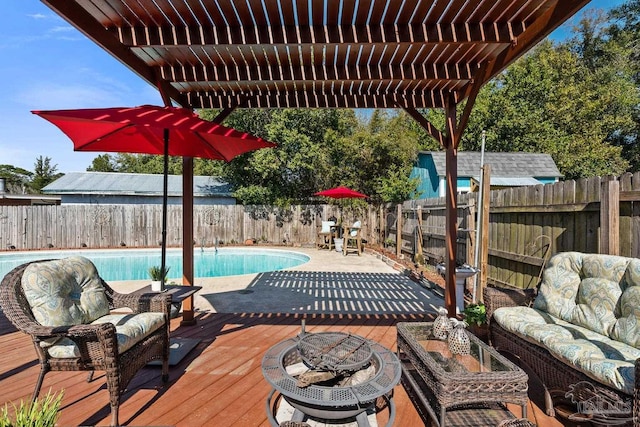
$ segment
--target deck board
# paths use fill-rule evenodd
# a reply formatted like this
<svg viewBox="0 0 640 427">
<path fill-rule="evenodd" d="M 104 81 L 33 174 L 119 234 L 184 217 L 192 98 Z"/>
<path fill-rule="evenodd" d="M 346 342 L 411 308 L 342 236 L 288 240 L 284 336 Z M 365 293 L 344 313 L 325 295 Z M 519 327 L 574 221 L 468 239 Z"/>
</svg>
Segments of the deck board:
<svg viewBox="0 0 640 427">
<path fill-rule="evenodd" d="M 164 387 L 160 378 L 160 368 L 151 366 L 143 369 L 132 381 L 121 405 L 120 421 L 124 425 L 142 426 L 146 425 L 268 427 L 265 404 L 270 387 L 261 374 L 261 358 L 269 347 L 282 340 L 298 334 L 301 329 L 301 316 L 289 314 L 260 314 L 248 313 L 232 314 L 200 312 L 196 314 L 197 324 L 189 327 L 180 326 L 178 318 L 172 321 L 172 335 L 200 339 L 199 345 L 177 365 L 170 368 L 170 382 Z M 108 395 L 102 374 L 97 373 L 91 384 L 86 382 L 86 373 L 53 372 L 46 375 L 42 390 L 66 390 L 59 421 L 61 426 L 95 425 L 109 425 Z M 12 328 L 4 317 L 0 315 L 0 345 L 3 351 L 0 361 L 0 401 L 19 403 L 20 399 L 28 399 L 33 389 L 39 370 L 30 338 Z M 307 332 L 334 331 L 346 331 L 367 337 L 395 351 L 396 323 L 402 321 L 423 321 L 425 316 L 418 315 L 360 315 L 316 314 L 306 316 L 306 328 Z M 397 406 L 396 426 L 412 426 L 423 425 L 402 387 L 398 386 L 394 391 L 394 400 Z M 543 427 L 562 426 L 557 420 L 545 416 L 541 409 L 529 404 L 528 418 Z M 388 415 L 385 411 L 378 415 L 379 425 L 385 425 Z M 519 409 L 513 409 L 514 414 L 519 415 Z"/>
</svg>

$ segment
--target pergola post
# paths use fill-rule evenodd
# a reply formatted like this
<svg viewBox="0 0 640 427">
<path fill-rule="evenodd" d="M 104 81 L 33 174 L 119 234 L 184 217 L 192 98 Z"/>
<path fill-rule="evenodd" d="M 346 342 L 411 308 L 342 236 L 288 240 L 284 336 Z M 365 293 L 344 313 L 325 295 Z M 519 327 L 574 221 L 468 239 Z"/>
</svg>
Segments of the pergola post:
<svg viewBox="0 0 640 427">
<path fill-rule="evenodd" d="M 445 109 L 447 131 L 445 135 L 446 159 L 446 214 L 445 223 L 446 235 L 445 239 L 446 251 L 446 256 L 445 265 L 446 269 L 445 278 L 446 285 L 445 290 L 445 306 L 450 317 L 456 317 L 456 279 L 457 219 L 457 148 L 459 139 L 456 139 L 456 105 L 451 95 Z"/>
<path fill-rule="evenodd" d="M 194 239 L 193 216 L 193 184 L 194 180 L 193 173 L 193 157 L 183 157 L 183 214 L 182 218 L 183 228 L 183 243 L 182 247 L 183 257 L 183 276 L 182 281 L 184 286 L 193 286 L 194 276 Z M 194 315 L 194 310 L 193 295 L 184 300 L 182 306 L 183 311 L 181 325 L 186 326 L 194 325 L 196 322 Z"/>
</svg>

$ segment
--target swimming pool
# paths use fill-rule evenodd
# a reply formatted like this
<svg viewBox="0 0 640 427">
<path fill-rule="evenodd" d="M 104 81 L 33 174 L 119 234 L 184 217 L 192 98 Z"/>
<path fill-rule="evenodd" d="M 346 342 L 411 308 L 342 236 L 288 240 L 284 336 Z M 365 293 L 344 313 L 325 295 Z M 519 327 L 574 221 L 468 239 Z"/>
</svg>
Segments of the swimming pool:
<svg viewBox="0 0 640 427">
<path fill-rule="evenodd" d="M 149 279 L 148 267 L 161 264 L 161 249 L 113 249 L 111 250 L 74 250 L 0 253 L 0 279 L 16 266 L 26 262 L 41 259 L 51 259 L 79 255 L 90 259 L 96 266 L 102 278 L 106 281 L 135 280 Z M 229 276 L 279 270 L 293 267 L 309 262 L 309 257 L 304 254 L 292 251 L 273 249 L 226 248 L 194 250 L 194 277 L 212 277 Z M 182 277 L 182 249 L 167 249 L 166 265 L 171 268 L 168 275 L 169 279 Z"/>
</svg>

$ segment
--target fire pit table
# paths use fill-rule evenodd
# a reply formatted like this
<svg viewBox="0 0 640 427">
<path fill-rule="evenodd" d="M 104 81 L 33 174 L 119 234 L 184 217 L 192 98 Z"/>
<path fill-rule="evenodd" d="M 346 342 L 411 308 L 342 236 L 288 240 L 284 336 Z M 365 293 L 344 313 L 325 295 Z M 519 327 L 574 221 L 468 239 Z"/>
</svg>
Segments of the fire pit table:
<svg viewBox="0 0 640 427">
<path fill-rule="evenodd" d="M 323 420 L 344 420 L 355 419 L 359 427 L 368 427 L 367 410 L 375 408 L 377 399 L 382 398 L 386 401 L 389 411 L 389 420 L 387 426 L 392 426 L 395 416 L 395 406 L 391 392 L 400 381 L 402 371 L 399 359 L 395 354 L 379 344 L 356 335 L 338 332 L 323 332 L 312 334 L 303 333 L 298 336 L 279 342 L 266 352 L 262 361 L 262 373 L 272 387 L 266 403 L 267 415 L 272 426 L 277 427 L 279 422 L 276 418 L 278 402 L 282 396 L 295 410 L 291 421 L 303 421 L 308 417 Z M 290 372 L 296 368 L 300 376 Z M 280 394 L 275 401 L 273 398 L 276 392 Z"/>
</svg>

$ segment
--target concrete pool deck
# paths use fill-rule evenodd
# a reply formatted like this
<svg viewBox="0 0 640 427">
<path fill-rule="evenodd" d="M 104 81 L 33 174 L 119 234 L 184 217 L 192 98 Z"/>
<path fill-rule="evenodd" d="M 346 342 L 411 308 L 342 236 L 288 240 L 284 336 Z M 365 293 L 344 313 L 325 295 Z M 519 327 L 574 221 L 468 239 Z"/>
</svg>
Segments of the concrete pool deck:
<svg viewBox="0 0 640 427">
<path fill-rule="evenodd" d="M 379 314 L 400 313 L 424 313 L 442 305 L 440 296 L 415 283 L 376 256 L 369 253 L 344 255 L 340 252 L 301 247 L 265 247 L 269 249 L 290 250 L 308 255 L 311 259 L 302 265 L 281 271 L 211 278 L 196 278 L 193 284 L 204 288 L 194 296 L 194 306 L 196 310 L 216 312 L 325 313 L 331 312 Z M 147 279 L 136 281 L 110 282 L 111 287 L 120 292 L 131 292 L 148 284 Z"/>
</svg>

